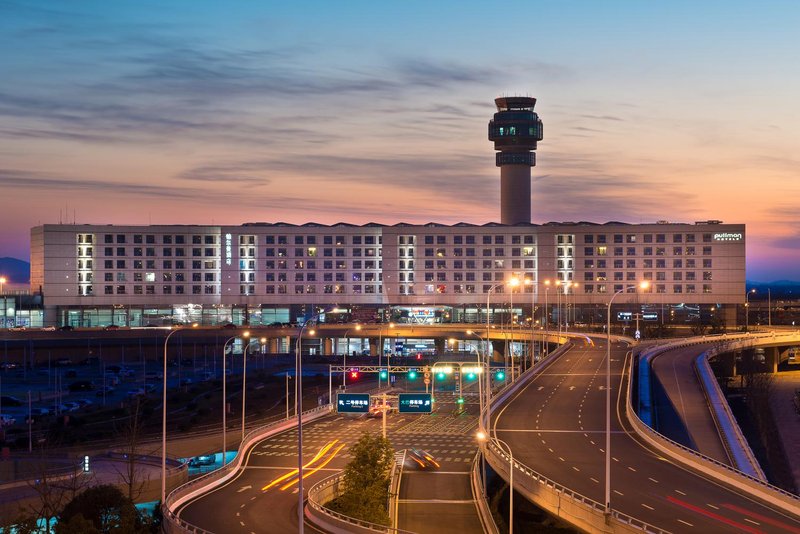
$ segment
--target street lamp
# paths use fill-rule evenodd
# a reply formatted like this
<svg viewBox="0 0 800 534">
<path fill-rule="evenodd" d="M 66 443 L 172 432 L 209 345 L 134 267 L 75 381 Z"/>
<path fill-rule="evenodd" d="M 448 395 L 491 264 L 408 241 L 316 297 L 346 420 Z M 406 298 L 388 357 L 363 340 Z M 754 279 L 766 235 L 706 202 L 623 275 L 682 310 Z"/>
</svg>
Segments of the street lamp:
<svg viewBox="0 0 800 534">
<path fill-rule="evenodd" d="M 350 328 L 345 333 L 346 345 L 346 349 L 344 354 L 343 367 L 342 385 L 346 390 L 346 377 L 347 373 L 346 362 L 347 354 L 349 351 L 349 339 L 348 334 L 349 336 Z M 356 331 L 360 331 L 362 327 L 360 324 L 356 324 L 355 329 Z"/>
<path fill-rule="evenodd" d="M 379 368 L 383 367 L 382 366 L 382 356 L 384 351 L 383 346 L 383 339 L 382 335 L 383 329 L 383 323 L 379 329 L 379 345 L 378 350 L 379 354 Z M 391 322 L 387 325 L 389 329 L 394 328 L 394 324 L 395 323 Z M 389 385 L 390 379 L 390 375 L 387 371 L 387 388 Z M 378 389 L 380 389 L 380 382 L 381 378 L 379 372 L 378 379 Z M 389 359 L 387 355 L 387 367 L 391 367 L 388 365 Z"/>
<path fill-rule="evenodd" d="M 0 295 L 4 294 L 3 293 L 4 286 L 7 281 L 7 278 L 3 276 L 0 276 Z"/>
<path fill-rule="evenodd" d="M 755 288 L 746 292 L 745 314 L 746 323 L 746 327 L 745 331 L 749 331 L 749 297 L 751 293 L 755 293 L 756 289 Z"/>
<path fill-rule="evenodd" d="M 301 534 L 304 532 L 304 505 L 303 472 L 302 441 L 303 439 L 302 424 L 302 335 L 309 323 L 317 321 L 319 317 L 327 313 L 340 311 L 337 307 L 330 309 L 321 311 L 311 316 L 301 327 L 297 337 L 295 350 L 296 364 L 295 374 L 296 382 L 295 386 L 296 394 L 296 405 L 298 448 L 297 452 L 298 460 L 298 531 Z"/>
<path fill-rule="evenodd" d="M 242 434 L 241 443 L 244 443 L 245 429 L 246 391 L 246 365 L 248 352 L 250 345 L 256 340 L 251 340 L 245 347 L 243 354 L 243 368 L 242 391 Z M 263 337 L 258 341 L 262 346 L 267 342 L 267 337 Z"/>
<path fill-rule="evenodd" d="M 226 340 L 223 346 L 222 360 L 223 364 L 223 372 L 222 411 L 222 433 L 223 437 L 222 452 L 222 465 L 224 466 L 226 462 L 227 443 L 226 439 L 227 425 L 227 415 L 226 378 L 226 359 L 228 343 L 239 337 L 237 334 L 237 336 L 233 336 Z M 244 331 L 240 336 L 248 339 L 250 335 L 249 331 Z"/>
<path fill-rule="evenodd" d="M 513 495 L 514 491 L 513 486 L 513 474 L 514 470 L 513 459 L 513 452 L 510 446 L 503 440 L 495 436 L 490 439 L 504 446 L 502 447 L 508 450 L 509 460 L 509 531 L 508 529 L 509 534 L 513 534 Z M 479 431 L 476 436 L 479 441 L 484 442 L 489 438 L 483 431 Z"/>
<path fill-rule="evenodd" d="M 628 290 L 637 288 L 646 289 L 650 283 L 643 281 L 638 286 L 634 285 L 624 287 L 613 294 L 610 299 L 607 306 L 607 322 L 606 326 L 607 342 L 606 369 L 606 427 L 605 432 L 606 436 L 605 459 L 605 514 L 608 515 L 611 511 L 611 499 L 610 470 L 611 454 L 610 450 L 611 446 L 611 377 L 611 368 L 610 364 L 611 356 L 611 308 L 614 298 L 618 295 Z"/>
<path fill-rule="evenodd" d="M 166 497 L 166 444 L 167 396 L 167 345 L 170 337 L 179 331 L 189 329 L 185 327 L 174 327 L 166 337 L 164 343 L 163 366 L 163 380 L 162 403 L 162 454 L 161 477 L 161 505 L 164 506 Z M 189 328 L 195 328 L 199 325 L 195 323 Z"/>
<path fill-rule="evenodd" d="M 508 284 L 510 287 L 510 310 L 511 340 L 509 349 L 511 364 L 511 381 L 514 382 L 514 371 L 515 367 L 514 362 L 514 322 L 513 299 L 514 288 L 520 285 L 520 281 L 517 277 L 513 276 L 509 279 Z"/>
</svg>

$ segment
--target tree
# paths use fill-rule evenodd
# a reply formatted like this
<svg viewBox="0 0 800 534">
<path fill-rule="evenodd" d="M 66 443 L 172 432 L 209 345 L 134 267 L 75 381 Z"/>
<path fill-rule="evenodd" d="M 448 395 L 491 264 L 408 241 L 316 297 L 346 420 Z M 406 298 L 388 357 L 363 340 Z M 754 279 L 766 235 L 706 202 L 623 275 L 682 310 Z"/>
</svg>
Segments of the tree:
<svg viewBox="0 0 800 534">
<path fill-rule="evenodd" d="M 32 489 L 37 498 L 20 510 L 21 514 L 42 519 L 48 527 L 59 514 L 65 504 L 92 482 L 93 477 L 82 472 L 78 465 L 74 465 L 70 473 L 59 472 L 53 473 L 53 463 L 46 453 L 46 448 L 42 446 L 38 460 L 37 467 L 39 474 L 37 478 L 28 482 L 28 486 Z"/>
<path fill-rule="evenodd" d="M 364 433 L 351 450 L 352 459 L 344 469 L 344 490 L 341 496 L 325 506 L 345 515 L 378 524 L 388 525 L 390 521 L 387 508 L 390 469 L 393 461 L 394 451 L 389 441 L 378 434 Z"/>
<path fill-rule="evenodd" d="M 132 501 L 121 491 L 113 485 L 99 485 L 88 489 L 71 500 L 64 508 L 61 513 L 55 530 L 57 534 L 72 534 L 81 530 L 71 530 L 82 525 L 91 524 L 96 531 L 104 534 L 112 531 L 120 533 L 131 534 L 145 533 L 146 529 Z"/>
<path fill-rule="evenodd" d="M 122 431 L 124 442 L 123 451 L 125 458 L 121 468 L 116 470 L 124 487 L 128 498 L 135 502 L 141 495 L 149 479 L 145 477 L 139 464 L 139 459 L 142 452 L 140 448 L 141 431 L 140 400 L 137 396 L 131 408 L 131 412 Z"/>
</svg>

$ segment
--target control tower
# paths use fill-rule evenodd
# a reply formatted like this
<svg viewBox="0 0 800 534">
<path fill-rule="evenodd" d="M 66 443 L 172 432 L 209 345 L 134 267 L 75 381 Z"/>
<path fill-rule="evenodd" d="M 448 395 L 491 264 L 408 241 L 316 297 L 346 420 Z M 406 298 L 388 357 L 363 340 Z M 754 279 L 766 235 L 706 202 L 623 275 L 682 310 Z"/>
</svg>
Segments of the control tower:
<svg viewBox="0 0 800 534">
<path fill-rule="evenodd" d="M 498 111 L 488 125 L 488 138 L 495 143 L 495 150 L 499 151 L 496 155 L 496 164 L 501 170 L 501 224 L 531 223 L 531 167 L 535 166 L 536 160 L 534 151 L 537 147 L 537 141 L 543 140 L 543 124 L 533 110 L 537 99 L 530 97 L 502 97 L 494 99 Z"/>
</svg>

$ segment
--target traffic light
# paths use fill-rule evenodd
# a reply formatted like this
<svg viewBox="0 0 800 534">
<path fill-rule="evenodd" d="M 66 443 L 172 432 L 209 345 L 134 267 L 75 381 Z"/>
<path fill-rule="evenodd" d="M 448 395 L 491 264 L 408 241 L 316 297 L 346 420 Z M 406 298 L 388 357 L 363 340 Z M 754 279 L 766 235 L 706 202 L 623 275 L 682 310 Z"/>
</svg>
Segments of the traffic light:
<svg viewBox="0 0 800 534">
<path fill-rule="evenodd" d="M 446 376 L 446 375 L 443 371 L 439 371 L 436 376 L 437 376 L 437 379 L 441 381 L 441 380 L 445 380 Z"/>
<path fill-rule="evenodd" d="M 468 372 L 466 376 L 468 380 L 473 380 L 475 377 L 475 373 L 471 372 Z"/>
<path fill-rule="evenodd" d="M 408 374 L 408 379 L 413 380 L 415 380 L 417 377 L 417 372 L 412 370 Z"/>
<path fill-rule="evenodd" d="M 422 358 L 422 354 L 421 353 L 417 353 L 416 355 L 416 359 L 419 360 L 423 359 Z"/>
<path fill-rule="evenodd" d="M 359 372 L 356 370 L 351 370 L 350 373 L 350 377 L 353 381 L 354 380 L 358 379 L 359 375 Z"/>
<path fill-rule="evenodd" d="M 383 368 L 380 372 L 380 378 L 382 379 L 386 379 L 388 376 L 388 371 L 384 369 Z"/>
<path fill-rule="evenodd" d="M 459 405 L 463 405 L 464 403 L 464 399 L 463 397 L 459 397 L 457 400 L 457 402 Z"/>
<path fill-rule="evenodd" d="M 495 379 L 501 381 L 505 379 L 505 375 L 504 371 L 497 371 L 495 374 Z"/>
</svg>

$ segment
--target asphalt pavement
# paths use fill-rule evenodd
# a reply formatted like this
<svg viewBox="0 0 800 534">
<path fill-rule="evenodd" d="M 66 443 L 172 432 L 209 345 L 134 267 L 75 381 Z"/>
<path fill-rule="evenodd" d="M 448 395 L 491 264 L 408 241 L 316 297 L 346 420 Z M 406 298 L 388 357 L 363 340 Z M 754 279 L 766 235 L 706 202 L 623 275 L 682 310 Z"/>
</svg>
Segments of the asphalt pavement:
<svg viewBox="0 0 800 534">
<path fill-rule="evenodd" d="M 596 347 L 574 347 L 541 373 L 529 379 L 528 383 L 502 407 L 494 412 L 492 427 L 495 434 L 512 446 L 515 459 L 543 475 L 600 503 L 604 503 L 605 463 L 605 339 L 596 339 Z M 613 343 L 611 354 L 612 373 L 611 470 L 611 504 L 614 509 L 671 532 L 800 532 L 800 519 L 694 473 L 649 448 L 637 435 L 624 419 L 626 379 L 621 372 L 629 351 L 624 344 Z"/>
</svg>

